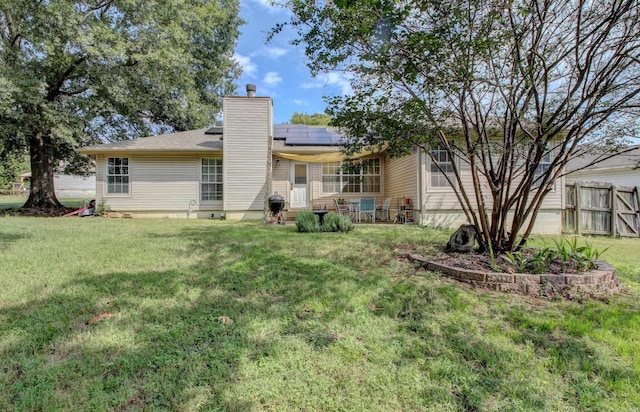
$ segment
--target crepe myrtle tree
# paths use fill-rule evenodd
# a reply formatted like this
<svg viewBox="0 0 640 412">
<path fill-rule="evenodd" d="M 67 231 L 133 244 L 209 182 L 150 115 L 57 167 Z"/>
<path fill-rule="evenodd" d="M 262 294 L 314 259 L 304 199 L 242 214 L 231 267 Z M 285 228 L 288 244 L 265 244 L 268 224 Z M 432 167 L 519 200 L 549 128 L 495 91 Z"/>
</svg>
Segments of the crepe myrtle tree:
<svg viewBox="0 0 640 412">
<path fill-rule="evenodd" d="M 178 131 L 209 125 L 221 106 L 221 96 L 233 92 L 233 81 L 239 76 L 239 68 L 232 58 L 239 24 L 239 0 L 185 1 L 181 0 L 149 1 L 79 0 L 70 1 L 0 0 L 0 138 L 1 145 L 16 154 L 29 152 L 32 177 L 30 195 L 24 207 L 53 208 L 60 206 L 53 189 L 53 173 L 61 163 L 79 173 L 91 163 L 75 153 L 73 148 L 87 144 L 133 138 L 168 131 Z"/>
<path fill-rule="evenodd" d="M 555 182 L 563 176 L 565 164 L 574 157 L 597 153 L 596 162 L 610 156 L 638 125 L 640 82 L 640 4 L 635 0 L 578 1 L 574 0 L 406 0 L 367 0 L 359 2 L 340 0 L 317 2 L 294 0 L 287 2 L 293 17 L 287 24 L 298 30 L 296 44 L 304 46 L 309 66 L 313 73 L 340 70 L 351 80 L 353 94 L 328 98 L 328 110 L 334 125 L 342 127 L 347 134 L 346 152 L 355 152 L 365 146 L 384 146 L 391 156 L 403 156 L 418 148 L 428 155 L 454 191 L 466 217 L 476 228 L 481 246 L 494 254 L 517 249 L 526 242 L 546 196 L 554 189 Z M 275 36 L 285 25 L 274 27 Z"/>
</svg>

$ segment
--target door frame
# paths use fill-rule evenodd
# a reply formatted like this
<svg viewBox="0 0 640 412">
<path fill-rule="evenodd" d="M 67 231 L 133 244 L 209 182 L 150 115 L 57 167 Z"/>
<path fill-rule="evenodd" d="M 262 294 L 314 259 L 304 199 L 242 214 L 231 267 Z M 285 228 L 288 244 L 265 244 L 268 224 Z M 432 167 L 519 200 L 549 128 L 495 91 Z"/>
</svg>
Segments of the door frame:
<svg viewBox="0 0 640 412">
<path fill-rule="evenodd" d="M 310 181 L 309 177 L 310 173 L 309 163 L 297 161 L 293 161 L 291 164 L 289 183 L 290 183 L 290 208 L 295 209 L 309 208 L 310 198 L 309 194 L 310 185 Z M 293 194 L 295 183 L 295 169 L 296 165 L 304 165 L 305 167 L 306 180 L 305 189 L 305 194 L 304 205 L 300 206 L 294 206 L 293 201 Z M 302 184 L 297 185 L 302 187 Z"/>
</svg>

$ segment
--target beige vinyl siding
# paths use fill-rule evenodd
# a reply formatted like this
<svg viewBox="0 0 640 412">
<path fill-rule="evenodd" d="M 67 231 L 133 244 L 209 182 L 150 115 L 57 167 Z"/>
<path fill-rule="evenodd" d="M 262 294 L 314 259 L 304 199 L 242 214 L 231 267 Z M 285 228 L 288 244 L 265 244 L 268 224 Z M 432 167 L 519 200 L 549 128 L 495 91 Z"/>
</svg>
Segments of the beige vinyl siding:
<svg viewBox="0 0 640 412">
<path fill-rule="evenodd" d="M 461 206 L 454 190 L 450 187 L 432 187 L 430 183 L 431 181 L 431 174 L 430 170 L 431 164 L 431 159 L 425 152 L 421 153 L 422 158 L 423 188 L 424 192 L 423 205 L 425 211 L 436 210 L 461 210 Z M 459 161 L 457 165 L 462 175 L 461 180 L 464 187 L 473 187 L 473 181 L 469 166 L 465 163 Z M 475 204 L 475 197 L 472 189 L 468 193 L 472 202 Z"/>
<path fill-rule="evenodd" d="M 464 214 L 460 211 L 449 211 L 434 210 L 426 212 L 421 223 L 429 227 L 453 229 L 468 223 Z M 532 233 L 537 235 L 546 234 L 560 234 L 562 226 L 562 210 L 542 209 L 538 215 Z"/>
<path fill-rule="evenodd" d="M 310 163 L 309 165 L 310 177 L 310 206 L 316 205 L 319 206 L 323 206 L 322 199 L 322 163 Z"/>
<path fill-rule="evenodd" d="M 422 165 L 424 198 L 422 223 L 432 227 L 439 227 L 454 228 L 467 222 L 454 190 L 450 188 L 430 188 L 430 158 L 424 152 Z M 561 232 L 561 212 L 563 205 L 564 179 L 558 179 L 553 190 L 545 198 L 534 227 L 534 234 L 556 234 Z M 466 163 L 460 161 L 459 166 L 462 175 L 461 180 L 473 205 L 476 206 L 476 199 L 473 190 L 473 181 L 470 168 Z M 485 197 L 486 207 L 492 208 L 492 200 L 486 182 L 483 186 L 483 192 L 488 195 Z"/>
<path fill-rule="evenodd" d="M 288 207 L 290 200 L 290 181 L 289 172 L 291 167 L 290 160 L 275 156 L 273 161 L 272 176 L 272 190 L 273 194 L 277 194 L 285 198 L 286 205 Z M 276 165 L 276 160 L 279 160 L 280 164 Z"/>
<path fill-rule="evenodd" d="M 113 211 L 187 211 L 192 200 L 196 203 L 191 210 L 220 210 L 223 202 L 200 202 L 199 191 L 200 156 L 195 154 L 187 155 L 173 155 L 132 154 L 121 153 L 119 154 L 101 155 L 97 156 L 97 185 L 96 189 L 98 202 L 105 202 Z M 123 195 L 106 195 L 106 157 L 128 157 L 130 168 L 130 187 L 129 194 Z M 216 157 L 214 154 L 206 157 Z"/>
<path fill-rule="evenodd" d="M 105 198 L 106 184 L 106 159 L 107 155 L 96 155 L 96 202 L 102 202 Z"/>
<path fill-rule="evenodd" d="M 451 187 L 443 188 L 434 188 L 430 186 L 430 159 L 428 155 L 423 154 L 424 158 L 423 166 L 424 180 L 424 188 L 425 192 L 424 199 L 424 206 L 425 210 L 461 210 L 461 206 L 454 191 Z M 562 206 L 564 180 L 559 178 L 555 185 L 555 190 L 549 193 L 545 199 L 542 208 L 547 209 L 560 209 Z M 460 162 L 458 166 L 461 172 L 462 185 L 467 189 L 467 193 L 474 206 L 476 205 L 476 200 L 473 188 L 473 180 L 470 168 L 468 164 L 464 162 Z M 487 208 L 492 207 L 492 201 L 487 183 L 483 183 L 483 191 L 486 195 L 484 199 Z"/>
<path fill-rule="evenodd" d="M 223 149 L 224 209 L 230 211 L 256 211 L 263 210 L 267 187 L 266 180 L 270 141 L 272 133 L 272 102 L 270 98 L 256 97 L 252 98 L 244 97 L 228 97 L 223 100 L 224 117 L 223 140 Z"/>
<path fill-rule="evenodd" d="M 400 158 L 389 158 L 384 160 L 384 167 L 383 178 L 385 183 L 384 190 L 384 197 L 392 197 L 392 207 L 396 208 L 400 198 L 407 197 L 411 198 L 414 205 L 418 200 L 418 168 L 417 155 L 410 155 Z"/>
</svg>

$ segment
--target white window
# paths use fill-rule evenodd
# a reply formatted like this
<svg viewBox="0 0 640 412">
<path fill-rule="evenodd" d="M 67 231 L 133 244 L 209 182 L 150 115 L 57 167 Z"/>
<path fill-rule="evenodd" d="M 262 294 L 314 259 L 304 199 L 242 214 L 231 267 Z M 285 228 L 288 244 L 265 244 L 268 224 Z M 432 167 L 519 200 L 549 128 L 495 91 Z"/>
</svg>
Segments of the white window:
<svg viewBox="0 0 640 412">
<path fill-rule="evenodd" d="M 533 186 L 535 188 L 540 186 L 542 182 L 543 177 L 548 171 L 551 166 L 552 160 L 552 155 L 551 151 L 547 151 L 542 157 L 534 173 L 534 177 Z"/>
<path fill-rule="evenodd" d="M 106 175 L 107 187 L 107 194 L 129 194 L 129 189 L 130 174 L 129 171 L 129 158 L 112 157 L 107 159 L 107 171 Z"/>
<path fill-rule="evenodd" d="M 346 166 L 348 164 L 341 162 L 331 162 L 322 164 L 322 181 L 323 193 L 379 193 L 381 189 L 381 172 L 380 159 L 367 159 L 355 165 Z"/>
<path fill-rule="evenodd" d="M 443 147 L 439 145 L 431 150 L 431 154 L 432 156 L 430 164 L 430 188 L 445 188 L 450 187 L 450 185 L 446 178 L 447 176 L 454 182 L 455 177 L 454 170 L 448 151 Z"/>
<path fill-rule="evenodd" d="M 215 201 L 222 200 L 223 194 L 222 165 L 222 159 L 218 158 L 201 158 L 201 201 Z"/>
</svg>

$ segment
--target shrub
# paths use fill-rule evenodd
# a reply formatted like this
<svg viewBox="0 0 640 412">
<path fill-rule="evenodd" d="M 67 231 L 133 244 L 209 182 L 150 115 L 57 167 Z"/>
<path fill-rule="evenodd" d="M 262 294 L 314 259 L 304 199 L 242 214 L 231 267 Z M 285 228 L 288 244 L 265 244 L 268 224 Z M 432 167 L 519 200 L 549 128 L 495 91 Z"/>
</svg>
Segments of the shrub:
<svg viewBox="0 0 640 412">
<path fill-rule="evenodd" d="M 102 215 L 102 214 L 110 212 L 111 210 L 110 206 L 105 202 L 107 201 L 102 200 L 102 201 L 96 204 L 95 206 L 94 213 L 97 215 Z"/>
<path fill-rule="evenodd" d="M 313 212 L 309 211 L 304 211 L 296 214 L 295 222 L 298 232 L 306 232 L 311 233 L 320 231 L 318 220 L 316 216 Z"/>
<path fill-rule="evenodd" d="M 324 232 L 342 232 L 346 233 L 352 230 L 354 226 L 348 216 L 332 213 L 325 215 L 323 224 L 320 230 Z"/>
<path fill-rule="evenodd" d="M 303 232 L 312 233 L 321 231 L 324 232 L 341 232 L 345 233 L 351 231 L 354 226 L 350 219 L 346 216 L 333 213 L 330 213 L 324 216 L 323 225 L 319 225 L 317 216 L 312 211 L 305 211 L 296 214 L 295 224 L 296 224 L 298 232 Z"/>
</svg>

